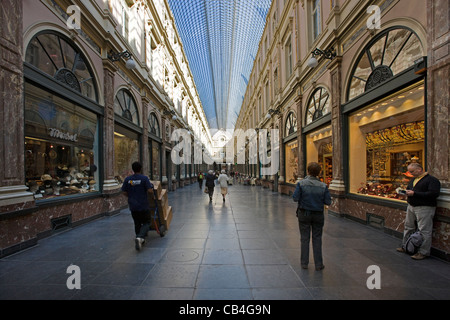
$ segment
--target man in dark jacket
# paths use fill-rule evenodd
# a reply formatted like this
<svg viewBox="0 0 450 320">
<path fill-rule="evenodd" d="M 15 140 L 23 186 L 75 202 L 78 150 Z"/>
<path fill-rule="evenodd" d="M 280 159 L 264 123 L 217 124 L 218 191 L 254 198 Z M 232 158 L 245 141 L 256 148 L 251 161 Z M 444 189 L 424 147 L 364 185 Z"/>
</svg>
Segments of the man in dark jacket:
<svg viewBox="0 0 450 320">
<path fill-rule="evenodd" d="M 436 178 L 423 171 L 423 167 L 417 163 L 412 163 L 408 166 L 408 170 L 413 177 L 409 183 L 406 191 L 408 206 L 405 221 L 403 240 L 403 246 L 396 251 L 405 252 L 404 246 L 410 235 L 416 231 L 416 223 L 418 229 L 422 235 L 424 240 L 419 250 L 412 258 L 418 260 L 423 259 L 430 255 L 431 244 L 432 240 L 433 219 L 437 204 L 437 199 L 440 193 L 440 181 Z"/>
<path fill-rule="evenodd" d="M 315 267 L 317 271 L 324 269 L 322 254 L 322 235 L 324 223 L 324 205 L 331 205 L 331 197 L 327 185 L 317 178 L 321 171 L 321 167 L 318 163 L 312 162 L 307 165 L 308 176 L 304 179 L 297 183 L 293 196 L 294 201 L 298 202 L 298 206 L 297 213 L 301 238 L 301 265 L 303 269 L 307 269 L 309 262 L 309 250 L 311 234 L 312 232 L 312 238 L 313 252 Z"/>
<path fill-rule="evenodd" d="M 210 202 L 212 201 L 213 193 L 214 193 L 215 181 L 216 177 L 213 170 L 209 170 L 207 175 L 206 176 L 206 180 L 205 185 L 208 189 L 209 199 L 210 197 Z"/>
<path fill-rule="evenodd" d="M 140 250 L 145 241 L 145 238 L 151 226 L 151 216 L 148 198 L 148 193 L 154 194 L 154 187 L 147 176 L 141 174 L 142 166 L 139 162 L 133 162 L 132 167 L 134 174 L 126 178 L 123 183 L 122 188 L 123 193 L 128 197 L 128 202 L 129 206 L 135 226 L 136 239 L 135 240 L 135 246 L 136 250 Z"/>
</svg>

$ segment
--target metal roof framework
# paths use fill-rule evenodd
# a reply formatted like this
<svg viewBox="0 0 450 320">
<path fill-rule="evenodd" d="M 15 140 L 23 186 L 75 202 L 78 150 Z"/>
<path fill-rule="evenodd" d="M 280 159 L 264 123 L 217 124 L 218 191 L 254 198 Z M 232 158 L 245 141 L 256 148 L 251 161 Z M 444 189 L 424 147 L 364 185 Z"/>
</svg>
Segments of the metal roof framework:
<svg viewBox="0 0 450 320">
<path fill-rule="evenodd" d="M 266 21 L 266 17 L 271 5 L 272 0 L 167 0 L 174 16 L 178 32 L 180 36 L 209 125 L 211 129 L 234 129 L 241 106 L 259 44 Z"/>
</svg>

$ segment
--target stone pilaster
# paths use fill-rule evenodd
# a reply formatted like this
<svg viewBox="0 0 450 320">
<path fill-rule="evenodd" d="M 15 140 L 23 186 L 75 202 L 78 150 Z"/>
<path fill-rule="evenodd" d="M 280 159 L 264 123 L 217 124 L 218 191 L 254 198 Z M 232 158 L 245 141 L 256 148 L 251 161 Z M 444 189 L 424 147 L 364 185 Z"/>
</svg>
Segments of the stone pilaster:
<svg viewBox="0 0 450 320">
<path fill-rule="evenodd" d="M 148 131 L 149 123 L 148 125 L 149 107 L 150 102 L 149 97 L 145 96 L 145 91 L 142 97 L 142 121 L 143 125 L 142 146 L 142 156 L 143 173 L 150 176 L 151 172 L 150 173 L 151 168 L 150 163 L 149 146 L 148 135 L 149 137 Z"/>
<path fill-rule="evenodd" d="M 427 0 L 427 6 L 428 24 L 427 28 L 428 32 L 428 59 L 427 82 L 427 119 L 428 123 L 427 140 L 427 170 L 433 175 L 440 179 L 442 185 L 441 196 L 439 199 L 439 206 L 450 211 L 450 159 L 448 155 L 450 154 L 450 125 L 449 121 L 450 107 L 450 23 L 448 19 L 448 15 L 450 8 L 449 0 Z"/>
<path fill-rule="evenodd" d="M 302 107 L 303 95 L 298 88 L 298 93 L 295 100 L 297 116 L 297 131 L 298 153 L 298 180 L 305 178 L 305 161 L 304 157 L 305 153 L 302 132 L 303 128 L 303 109 Z"/>
<path fill-rule="evenodd" d="M 114 161 L 115 157 L 114 148 L 114 78 L 114 74 L 117 70 L 113 63 L 108 60 L 104 60 L 104 91 L 105 105 L 103 125 L 103 145 L 104 157 L 103 161 L 104 175 L 103 191 L 109 191 L 114 190 L 120 187 L 114 177 Z"/>
<path fill-rule="evenodd" d="M 332 121 L 331 119 L 332 127 L 332 133 L 333 155 L 332 159 L 333 179 L 330 185 L 330 189 L 332 192 L 340 194 L 345 192 L 345 187 L 343 171 L 344 164 L 343 161 L 343 134 L 342 130 L 343 124 L 341 109 L 341 95 L 342 89 L 341 84 L 342 80 L 341 75 L 341 65 L 342 57 L 336 57 L 329 65 L 328 67 L 330 71 L 331 79 L 331 107 Z"/>
<path fill-rule="evenodd" d="M 8 0 L 0 0 L 1 9 L 0 14 L 0 117 L 0 187 L 0 212 L 16 211 L 28 206 L 24 203 L 31 204 L 34 200 L 32 194 L 26 191 L 24 168 L 24 142 L 23 77 L 23 60 L 22 56 L 23 48 L 23 6 L 22 1 Z"/>
</svg>

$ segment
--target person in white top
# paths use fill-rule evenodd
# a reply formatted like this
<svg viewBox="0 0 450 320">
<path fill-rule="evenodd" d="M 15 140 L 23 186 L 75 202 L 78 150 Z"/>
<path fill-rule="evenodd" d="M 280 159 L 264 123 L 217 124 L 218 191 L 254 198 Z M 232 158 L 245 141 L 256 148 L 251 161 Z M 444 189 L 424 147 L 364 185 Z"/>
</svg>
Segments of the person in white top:
<svg viewBox="0 0 450 320">
<path fill-rule="evenodd" d="M 225 170 L 222 170 L 221 173 L 218 178 L 218 181 L 220 185 L 221 189 L 221 193 L 223 197 L 223 202 L 225 202 L 225 197 L 228 192 L 228 177 Z"/>
</svg>

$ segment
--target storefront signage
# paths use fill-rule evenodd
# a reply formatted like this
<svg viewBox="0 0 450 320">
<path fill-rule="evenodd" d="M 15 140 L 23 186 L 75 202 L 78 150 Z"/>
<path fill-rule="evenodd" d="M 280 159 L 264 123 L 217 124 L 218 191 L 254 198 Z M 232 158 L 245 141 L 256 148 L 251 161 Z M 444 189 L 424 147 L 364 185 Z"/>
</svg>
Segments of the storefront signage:
<svg viewBox="0 0 450 320">
<path fill-rule="evenodd" d="M 55 138 L 68 141 L 77 142 L 77 134 L 72 134 L 68 132 L 63 132 L 55 128 L 49 128 L 49 136 Z"/>
</svg>

